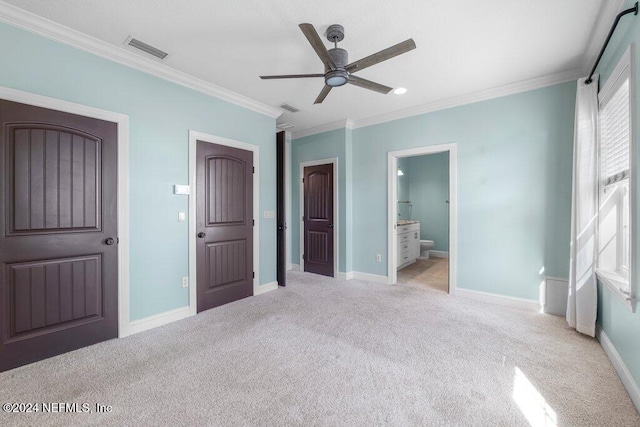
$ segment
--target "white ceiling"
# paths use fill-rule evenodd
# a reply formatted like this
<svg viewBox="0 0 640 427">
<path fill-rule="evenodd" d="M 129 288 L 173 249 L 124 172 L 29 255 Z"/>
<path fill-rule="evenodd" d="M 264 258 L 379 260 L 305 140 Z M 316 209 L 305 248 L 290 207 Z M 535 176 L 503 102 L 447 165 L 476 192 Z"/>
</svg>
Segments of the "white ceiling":
<svg viewBox="0 0 640 427">
<path fill-rule="evenodd" d="M 608 20 L 598 25 L 606 29 L 611 23 L 611 2 L 620 5 L 620 1 L 592 0 L 456 0 L 405 0 L 401 1 L 341 0 L 237 0 L 233 1 L 191 0 L 4 0 L 9 3 L 124 49 L 123 41 L 130 35 L 168 52 L 166 65 L 274 107 L 286 101 L 303 111 L 293 114 L 286 112 L 277 120 L 296 124 L 295 132 L 343 119 L 360 120 L 530 79 L 559 73 L 579 75 L 592 59 L 594 45 L 600 46 L 601 40 L 590 41 L 598 20 Z M 324 72 L 322 64 L 298 27 L 303 22 L 313 23 L 325 42 L 324 33 L 330 24 L 339 23 L 345 26 L 345 39 L 338 46 L 348 50 L 350 63 L 408 38 L 415 39 L 417 49 L 362 71 L 358 76 L 392 87 L 407 87 L 406 95 L 381 94 L 350 85 L 333 89 L 322 105 L 312 105 L 323 85 L 323 79 L 261 80 L 258 75 Z"/>
</svg>

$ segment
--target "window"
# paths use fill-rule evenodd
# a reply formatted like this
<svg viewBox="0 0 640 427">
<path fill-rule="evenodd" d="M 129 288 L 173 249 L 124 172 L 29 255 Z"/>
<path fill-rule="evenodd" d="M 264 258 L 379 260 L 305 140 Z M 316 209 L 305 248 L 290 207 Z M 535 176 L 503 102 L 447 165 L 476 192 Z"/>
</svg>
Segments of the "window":
<svg viewBox="0 0 640 427">
<path fill-rule="evenodd" d="M 631 202 L 630 198 L 631 176 L 631 143 L 632 131 L 630 63 L 630 49 L 628 49 L 598 95 L 599 101 L 599 212 L 598 235 L 598 276 L 600 280 L 610 286 L 627 300 L 631 300 L 630 278 L 631 263 Z"/>
</svg>

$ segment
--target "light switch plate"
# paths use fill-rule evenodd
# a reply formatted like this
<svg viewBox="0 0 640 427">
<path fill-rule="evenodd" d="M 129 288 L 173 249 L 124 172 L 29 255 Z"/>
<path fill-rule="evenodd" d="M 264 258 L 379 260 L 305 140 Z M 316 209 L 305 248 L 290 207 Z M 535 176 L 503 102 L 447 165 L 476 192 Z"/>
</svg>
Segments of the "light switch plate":
<svg viewBox="0 0 640 427">
<path fill-rule="evenodd" d="M 176 185 L 178 184 L 174 185 L 174 194 L 179 195 L 189 195 L 190 193 L 190 189 L 189 185 Z"/>
<path fill-rule="evenodd" d="M 275 212 L 271 210 L 266 210 L 268 211 L 264 211 L 264 218 L 267 219 L 271 219 L 275 218 Z"/>
<path fill-rule="evenodd" d="M 184 288 L 188 287 L 188 277 L 183 277 L 182 280 L 182 287 Z"/>
<path fill-rule="evenodd" d="M 186 220 L 186 213 L 184 212 L 178 212 L 178 221 L 181 222 L 185 222 Z"/>
</svg>

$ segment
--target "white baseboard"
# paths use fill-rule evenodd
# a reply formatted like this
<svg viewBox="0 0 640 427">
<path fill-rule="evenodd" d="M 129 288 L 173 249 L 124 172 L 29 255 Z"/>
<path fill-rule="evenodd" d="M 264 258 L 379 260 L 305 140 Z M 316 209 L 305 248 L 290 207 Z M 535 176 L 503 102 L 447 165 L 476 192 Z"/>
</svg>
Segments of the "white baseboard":
<svg viewBox="0 0 640 427">
<path fill-rule="evenodd" d="M 386 284 L 388 284 L 388 277 L 386 276 L 372 274 L 368 273 L 358 272 L 352 272 L 352 278 L 355 279 L 372 282 Z"/>
<path fill-rule="evenodd" d="M 130 322 L 128 327 L 120 337 L 123 337 L 135 334 L 186 318 L 194 315 L 196 313 L 190 313 L 190 306 L 185 306 L 141 319 Z M 254 291 L 254 295 L 258 295 L 278 289 L 278 283 L 276 281 L 261 285 Z"/>
<path fill-rule="evenodd" d="M 600 325 L 596 325 L 596 336 L 615 369 L 637 410 L 640 412 L 640 388 L 629 371 L 624 362 Z"/>
<path fill-rule="evenodd" d="M 338 272 L 337 275 L 336 279 L 344 281 L 347 281 L 353 279 L 353 272 Z"/>
<path fill-rule="evenodd" d="M 141 319 L 130 322 L 128 328 L 121 337 L 132 335 L 138 333 L 157 327 L 192 316 L 189 306 L 185 306 Z"/>
<path fill-rule="evenodd" d="M 287 263 L 287 265 L 286 270 L 288 271 L 293 269 L 293 264 L 291 263 Z"/>
<path fill-rule="evenodd" d="M 356 279 L 374 282 L 387 284 L 388 282 L 387 276 L 376 275 L 367 273 L 356 272 L 350 271 L 352 272 L 338 272 L 335 278 L 338 280 L 347 281 L 347 280 Z M 300 264 L 292 264 L 292 271 L 300 271 Z"/>
<path fill-rule="evenodd" d="M 456 288 L 455 295 L 493 304 L 533 311 L 540 312 L 540 303 L 535 300 L 513 297 L 467 289 L 461 288 Z"/>
<path fill-rule="evenodd" d="M 278 281 L 268 283 L 264 284 L 258 286 L 257 289 L 254 289 L 254 296 L 260 295 L 270 291 L 276 290 L 278 287 Z"/>
<path fill-rule="evenodd" d="M 438 258 L 449 258 L 449 253 L 448 251 L 444 251 L 430 250 L 429 252 L 431 257 Z"/>
</svg>

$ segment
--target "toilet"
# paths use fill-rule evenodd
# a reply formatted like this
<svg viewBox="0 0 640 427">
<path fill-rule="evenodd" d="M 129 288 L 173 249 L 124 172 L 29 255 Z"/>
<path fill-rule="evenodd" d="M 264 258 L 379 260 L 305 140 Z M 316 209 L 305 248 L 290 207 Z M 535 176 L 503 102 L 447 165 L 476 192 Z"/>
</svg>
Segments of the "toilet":
<svg viewBox="0 0 640 427">
<path fill-rule="evenodd" d="M 430 240 L 420 240 L 420 259 L 429 259 L 430 255 L 430 251 L 434 246 L 434 241 Z"/>
</svg>

